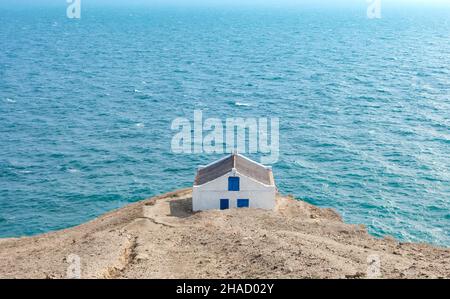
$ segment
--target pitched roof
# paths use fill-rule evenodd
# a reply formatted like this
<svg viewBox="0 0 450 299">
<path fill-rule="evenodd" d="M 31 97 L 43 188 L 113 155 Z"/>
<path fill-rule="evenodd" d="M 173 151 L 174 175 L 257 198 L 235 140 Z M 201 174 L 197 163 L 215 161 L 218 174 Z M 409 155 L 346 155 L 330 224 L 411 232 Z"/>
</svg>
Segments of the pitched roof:
<svg viewBox="0 0 450 299">
<path fill-rule="evenodd" d="M 272 171 L 271 169 L 249 159 L 239 154 L 233 154 L 198 170 L 195 180 L 194 185 L 202 185 L 220 177 L 230 172 L 234 168 L 240 173 L 266 185 L 274 185 L 274 181 Z"/>
</svg>

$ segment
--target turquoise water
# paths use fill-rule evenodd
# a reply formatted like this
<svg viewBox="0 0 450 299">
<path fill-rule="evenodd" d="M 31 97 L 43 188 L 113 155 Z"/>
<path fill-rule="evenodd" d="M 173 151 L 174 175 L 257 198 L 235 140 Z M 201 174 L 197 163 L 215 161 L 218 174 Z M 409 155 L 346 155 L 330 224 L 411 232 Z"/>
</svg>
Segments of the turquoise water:
<svg viewBox="0 0 450 299">
<path fill-rule="evenodd" d="M 238 9 L 210 8 L 182 9 L 106 7 L 83 7 L 81 20 L 68 20 L 63 7 L 1 8 L 0 13 L 0 237 L 30 235 L 73 226 L 131 202 L 192 184 L 195 166 L 217 159 L 216 155 L 179 155 L 171 152 L 170 143 L 174 132 L 169 128 L 173 119 L 182 116 L 192 119 L 194 109 L 203 110 L 204 116 L 224 119 L 231 116 L 256 117 L 280 117 L 280 159 L 273 167 L 279 189 L 314 204 L 337 209 L 348 223 L 364 223 L 375 236 L 391 235 L 405 241 L 423 241 L 450 247 L 450 10 L 383 11 L 382 20 L 367 20 L 364 8 L 351 10 L 289 9 Z"/>
</svg>

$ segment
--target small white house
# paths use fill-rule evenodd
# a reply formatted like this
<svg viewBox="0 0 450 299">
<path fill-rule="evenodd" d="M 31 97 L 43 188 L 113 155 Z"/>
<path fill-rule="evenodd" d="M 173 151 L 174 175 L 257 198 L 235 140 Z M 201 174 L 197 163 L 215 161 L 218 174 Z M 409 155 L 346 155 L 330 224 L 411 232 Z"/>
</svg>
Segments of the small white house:
<svg viewBox="0 0 450 299">
<path fill-rule="evenodd" d="M 231 155 L 205 166 L 199 168 L 195 180 L 193 188 L 193 211 L 217 209 L 225 210 L 231 208 L 248 208 L 273 209 L 275 205 L 276 188 L 271 167 L 268 167 L 247 158 L 239 154 L 233 154 Z"/>
</svg>

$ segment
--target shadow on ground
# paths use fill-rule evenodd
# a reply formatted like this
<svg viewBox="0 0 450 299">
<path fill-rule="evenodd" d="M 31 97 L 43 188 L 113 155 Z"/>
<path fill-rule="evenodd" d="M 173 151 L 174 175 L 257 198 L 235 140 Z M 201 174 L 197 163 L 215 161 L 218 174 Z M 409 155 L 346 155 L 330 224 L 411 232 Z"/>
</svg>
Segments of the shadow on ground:
<svg viewBox="0 0 450 299">
<path fill-rule="evenodd" d="M 170 206 L 170 216 L 172 216 L 182 218 L 186 218 L 192 215 L 193 215 L 192 206 L 192 198 L 188 198 L 186 199 L 180 199 L 172 200 L 169 202 Z"/>
</svg>

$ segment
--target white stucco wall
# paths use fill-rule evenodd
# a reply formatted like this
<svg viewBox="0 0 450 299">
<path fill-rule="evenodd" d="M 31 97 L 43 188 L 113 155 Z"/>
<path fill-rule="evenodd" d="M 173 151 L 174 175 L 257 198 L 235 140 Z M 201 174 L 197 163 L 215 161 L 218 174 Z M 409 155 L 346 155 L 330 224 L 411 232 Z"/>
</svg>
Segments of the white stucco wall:
<svg viewBox="0 0 450 299">
<path fill-rule="evenodd" d="M 237 199 L 249 199 L 249 208 L 273 209 L 275 206 L 275 198 L 276 190 L 275 186 L 267 186 L 246 176 L 242 175 L 238 172 L 231 172 L 225 175 L 203 185 L 193 187 L 193 211 L 216 209 L 220 209 L 220 199 L 229 199 L 230 208 L 237 208 Z M 228 178 L 231 176 L 235 176 L 240 178 L 240 191 L 228 191 Z"/>
</svg>

